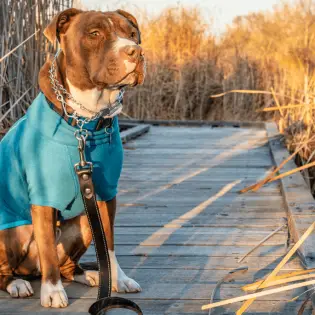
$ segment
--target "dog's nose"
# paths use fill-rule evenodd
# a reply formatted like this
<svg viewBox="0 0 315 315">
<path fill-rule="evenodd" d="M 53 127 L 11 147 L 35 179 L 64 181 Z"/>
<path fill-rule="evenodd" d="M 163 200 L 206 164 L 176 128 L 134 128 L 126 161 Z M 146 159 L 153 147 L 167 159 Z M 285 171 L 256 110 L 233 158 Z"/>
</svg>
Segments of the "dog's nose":
<svg viewBox="0 0 315 315">
<path fill-rule="evenodd" d="M 130 45 L 125 47 L 124 51 L 127 56 L 129 60 L 134 61 L 136 61 L 141 56 L 143 56 L 143 51 L 141 47 L 136 45 Z"/>
</svg>

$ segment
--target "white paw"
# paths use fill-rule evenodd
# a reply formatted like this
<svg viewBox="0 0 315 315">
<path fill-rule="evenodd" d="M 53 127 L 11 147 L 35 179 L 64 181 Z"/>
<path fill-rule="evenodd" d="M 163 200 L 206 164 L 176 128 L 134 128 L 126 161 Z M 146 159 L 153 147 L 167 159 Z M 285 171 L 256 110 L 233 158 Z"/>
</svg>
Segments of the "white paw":
<svg viewBox="0 0 315 315">
<path fill-rule="evenodd" d="M 128 277 L 123 271 L 120 267 L 117 261 L 114 251 L 109 251 L 110 259 L 111 263 L 112 283 L 112 291 L 114 291 L 120 293 L 128 293 L 141 292 L 141 288 L 139 284 L 134 280 Z"/>
<path fill-rule="evenodd" d="M 88 286 L 94 287 L 99 285 L 99 275 L 98 271 L 84 271 L 84 274 L 74 276 L 74 281 Z"/>
<path fill-rule="evenodd" d="M 41 288 L 41 305 L 44 307 L 63 308 L 67 306 L 68 304 L 68 298 L 61 281 L 59 280 L 56 285 L 52 284 L 50 281 L 44 282 L 42 283 Z"/>
<path fill-rule="evenodd" d="M 18 279 L 11 282 L 10 282 L 6 289 L 7 291 L 11 296 L 12 297 L 18 298 L 19 297 L 28 297 L 33 295 L 34 293 L 33 288 L 32 290 L 31 284 L 27 281 L 20 279 Z"/>
<path fill-rule="evenodd" d="M 119 279 L 113 279 L 112 284 L 112 291 L 114 291 L 120 293 L 132 293 L 141 292 L 142 289 L 141 288 L 139 284 L 134 280 L 126 276 L 123 271 L 121 272 L 124 273 L 117 278 Z"/>
</svg>

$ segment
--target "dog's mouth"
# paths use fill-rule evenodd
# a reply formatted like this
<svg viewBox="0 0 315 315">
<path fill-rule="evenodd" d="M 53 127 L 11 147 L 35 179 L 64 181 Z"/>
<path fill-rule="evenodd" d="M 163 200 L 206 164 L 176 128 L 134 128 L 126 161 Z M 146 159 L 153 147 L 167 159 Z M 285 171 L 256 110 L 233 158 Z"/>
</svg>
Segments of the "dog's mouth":
<svg viewBox="0 0 315 315">
<path fill-rule="evenodd" d="M 135 86 L 143 84 L 145 75 L 145 71 L 138 71 L 138 69 L 136 69 L 136 70 L 130 73 L 129 73 L 124 77 L 118 81 L 114 83 L 108 83 L 100 81 L 94 82 L 98 90 L 102 90 L 106 89 L 111 90 L 121 90 L 122 88 L 129 87 L 135 87 Z"/>
<path fill-rule="evenodd" d="M 120 90 L 129 86 L 133 86 L 137 85 L 133 83 L 132 84 L 126 83 L 122 83 L 122 81 L 118 82 L 113 84 L 111 84 L 100 82 L 95 83 L 96 86 L 98 90 L 108 90 L 113 91 Z"/>
<path fill-rule="evenodd" d="M 131 85 L 129 84 L 124 84 L 119 82 L 114 84 L 109 85 L 108 84 L 106 88 L 109 90 L 120 90 L 129 86 Z"/>
<path fill-rule="evenodd" d="M 129 86 L 130 87 L 134 87 L 143 83 L 144 76 L 145 75 L 137 71 L 135 71 L 133 72 L 128 74 L 124 79 L 119 82 L 118 82 L 117 86 L 121 86 L 125 87 Z"/>
</svg>

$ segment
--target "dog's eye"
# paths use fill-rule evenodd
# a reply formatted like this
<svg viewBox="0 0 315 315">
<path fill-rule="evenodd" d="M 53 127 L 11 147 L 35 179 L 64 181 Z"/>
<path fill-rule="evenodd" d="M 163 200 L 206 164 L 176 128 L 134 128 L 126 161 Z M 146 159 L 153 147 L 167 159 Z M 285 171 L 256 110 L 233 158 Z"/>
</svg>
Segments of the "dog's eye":
<svg viewBox="0 0 315 315">
<path fill-rule="evenodd" d="M 132 32 L 131 34 L 131 38 L 136 39 L 137 37 L 137 33 L 136 32 Z"/>
<path fill-rule="evenodd" d="M 100 35 L 101 34 L 97 31 L 94 31 L 90 33 L 91 36 L 96 37 Z"/>
</svg>

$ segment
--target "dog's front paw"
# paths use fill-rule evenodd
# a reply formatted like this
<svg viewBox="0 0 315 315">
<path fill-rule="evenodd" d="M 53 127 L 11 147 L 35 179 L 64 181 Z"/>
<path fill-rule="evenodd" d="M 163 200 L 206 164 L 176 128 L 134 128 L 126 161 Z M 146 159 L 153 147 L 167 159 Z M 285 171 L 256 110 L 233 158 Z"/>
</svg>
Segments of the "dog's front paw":
<svg viewBox="0 0 315 315">
<path fill-rule="evenodd" d="M 111 265 L 112 285 L 112 291 L 114 291 L 120 293 L 132 293 L 141 292 L 141 288 L 139 284 L 134 280 L 128 277 L 120 267 L 119 265 L 114 251 L 109 250 L 109 253 Z"/>
<path fill-rule="evenodd" d="M 42 282 L 41 289 L 41 305 L 44 307 L 63 308 L 67 306 L 68 304 L 68 298 L 61 281 L 59 280 L 55 285 L 50 282 L 51 281 Z"/>
<path fill-rule="evenodd" d="M 132 293 L 141 292 L 142 289 L 141 288 L 139 284 L 134 280 L 125 275 L 125 274 L 121 269 L 118 276 L 118 278 L 113 277 L 112 282 L 112 290 L 119 293 Z"/>
<path fill-rule="evenodd" d="M 99 275 L 98 271 L 84 271 L 84 273 L 80 275 L 75 275 L 74 277 L 74 281 L 88 286 L 94 287 L 99 285 Z"/>
<path fill-rule="evenodd" d="M 12 297 L 16 298 L 21 297 L 28 297 L 33 295 L 35 293 L 34 292 L 30 283 L 27 281 L 20 279 L 18 279 L 11 282 L 10 282 L 6 289 L 7 291 L 11 296 Z"/>
</svg>

